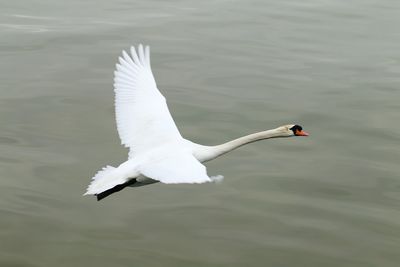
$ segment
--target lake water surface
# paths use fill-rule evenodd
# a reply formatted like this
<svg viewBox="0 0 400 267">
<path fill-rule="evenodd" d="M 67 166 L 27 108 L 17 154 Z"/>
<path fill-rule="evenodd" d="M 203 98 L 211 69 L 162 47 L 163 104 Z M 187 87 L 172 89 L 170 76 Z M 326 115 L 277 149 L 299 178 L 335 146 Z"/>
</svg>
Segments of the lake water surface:
<svg viewBox="0 0 400 267">
<path fill-rule="evenodd" d="M 0 266 L 23 267 L 66 266 L 230 266 L 334 267 L 339 266 L 400 266 L 400 119 L 400 2 L 395 0 L 183 1 L 68 1 L 24 0 L 3 2 L 0 11 Z M 127 150 L 121 147 L 114 121 L 112 79 L 114 67 L 121 50 L 141 42 L 151 45 L 153 73 L 183 136 L 200 143 L 215 144 L 250 133 L 290 123 L 299 123 L 312 135 L 308 138 L 275 139 L 249 145 L 207 164 L 209 175 L 225 175 L 224 183 L 197 185 L 155 185 L 125 190 L 100 202 L 91 197 L 81 197 L 95 171 L 108 164 L 117 165 L 127 158 Z"/>
</svg>

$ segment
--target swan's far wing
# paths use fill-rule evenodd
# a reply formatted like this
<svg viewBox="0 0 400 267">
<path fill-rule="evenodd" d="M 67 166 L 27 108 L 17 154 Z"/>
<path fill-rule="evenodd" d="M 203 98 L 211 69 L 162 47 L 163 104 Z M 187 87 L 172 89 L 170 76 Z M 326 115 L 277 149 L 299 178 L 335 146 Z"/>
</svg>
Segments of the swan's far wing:
<svg viewBox="0 0 400 267">
<path fill-rule="evenodd" d="M 122 144 L 130 148 L 130 158 L 134 153 L 138 153 L 152 147 L 180 139 L 182 138 L 176 126 L 170 113 L 164 97 L 157 88 L 155 80 L 153 76 L 150 64 L 150 53 L 148 45 L 144 50 L 142 45 L 139 45 L 137 53 L 134 47 L 131 47 L 131 55 L 124 51 L 119 59 L 119 63 L 116 64 L 116 70 L 114 75 L 115 104 L 117 128 Z"/>
<path fill-rule="evenodd" d="M 189 183 L 202 183 L 209 182 L 220 179 L 222 177 L 209 177 L 206 171 L 206 167 L 197 160 L 194 156 L 189 153 L 178 153 L 174 155 L 147 163 L 139 167 L 139 171 L 144 175 L 155 180 L 168 184 Z"/>
</svg>

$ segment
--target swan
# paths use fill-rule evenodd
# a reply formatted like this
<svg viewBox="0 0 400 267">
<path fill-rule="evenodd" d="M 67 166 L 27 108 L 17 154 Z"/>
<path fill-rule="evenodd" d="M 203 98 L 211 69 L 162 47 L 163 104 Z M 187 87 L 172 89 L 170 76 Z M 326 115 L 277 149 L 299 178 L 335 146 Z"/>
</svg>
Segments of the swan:
<svg viewBox="0 0 400 267">
<path fill-rule="evenodd" d="M 169 184 L 189 183 L 197 184 L 222 180 L 223 175 L 209 176 L 203 163 L 216 158 L 246 144 L 265 139 L 296 136 L 308 136 L 301 126 L 294 124 L 286 125 L 273 129 L 251 134 L 219 145 L 211 146 L 201 145 L 190 141 L 182 137 L 169 111 L 165 98 L 158 89 L 150 66 L 150 46 L 143 47 L 142 43 L 136 48 L 132 46 L 130 50 L 130 56 L 127 51 L 122 51 L 114 73 L 115 111 L 117 128 L 122 144 L 129 149 L 128 160 L 116 167 L 106 166 L 93 177 L 84 195 L 95 195 L 98 201 L 128 186 L 133 187 L 146 185 L 158 182 Z"/>
</svg>

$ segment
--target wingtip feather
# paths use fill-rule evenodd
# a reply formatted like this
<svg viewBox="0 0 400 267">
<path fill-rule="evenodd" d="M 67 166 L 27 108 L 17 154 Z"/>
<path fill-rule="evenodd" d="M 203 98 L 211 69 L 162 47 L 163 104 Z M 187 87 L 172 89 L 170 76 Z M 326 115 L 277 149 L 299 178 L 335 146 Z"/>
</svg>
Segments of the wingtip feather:
<svg viewBox="0 0 400 267">
<path fill-rule="evenodd" d="M 140 64 L 140 62 L 138 56 L 138 55 L 134 46 L 131 46 L 130 51 L 131 49 L 131 54 L 134 62 L 136 63 L 134 64 Z"/>
<path fill-rule="evenodd" d="M 144 66 L 146 65 L 145 55 L 144 52 L 143 46 L 144 45 L 140 44 L 138 46 L 138 51 L 140 63 Z"/>
<path fill-rule="evenodd" d="M 151 46 L 147 45 L 145 47 L 145 55 L 146 63 L 150 68 L 150 47 Z"/>
</svg>

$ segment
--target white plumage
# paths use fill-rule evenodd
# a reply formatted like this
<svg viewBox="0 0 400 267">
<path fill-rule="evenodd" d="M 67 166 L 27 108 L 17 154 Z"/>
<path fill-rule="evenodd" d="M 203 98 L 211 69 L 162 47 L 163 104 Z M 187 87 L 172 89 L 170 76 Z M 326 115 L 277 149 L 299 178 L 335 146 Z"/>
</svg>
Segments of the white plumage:
<svg viewBox="0 0 400 267">
<path fill-rule="evenodd" d="M 215 158 L 244 144 L 258 140 L 273 137 L 285 137 L 294 135 L 293 125 L 289 125 L 243 137 L 218 146 L 205 146 L 194 143 L 182 137 L 169 111 L 165 98 L 158 89 L 150 66 L 150 48 L 139 45 L 137 50 L 132 46 L 129 54 L 124 50 L 117 64 L 114 74 L 115 108 L 117 127 L 122 144 L 129 148 L 129 159 L 116 168 L 109 166 L 105 167 L 94 176 L 84 195 L 97 195 L 99 200 L 127 186 L 137 186 L 144 185 L 158 181 L 168 184 L 187 183 L 201 183 L 221 180 L 222 176 L 208 177 L 205 165 L 200 163 Z"/>
<path fill-rule="evenodd" d="M 116 66 L 114 81 L 115 101 L 117 127 L 122 144 L 130 149 L 129 157 L 148 151 L 150 149 L 172 142 L 180 142 L 182 138 L 172 118 L 167 106 L 165 98 L 158 90 L 150 66 L 150 51 L 148 45 L 144 50 L 142 45 L 139 45 L 137 54 L 133 46 L 131 49 L 131 57 L 123 50 L 123 57 L 119 57 L 119 62 Z"/>
<path fill-rule="evenodd" d="M 139 44 L 138 51 L 131 47 L 131 55 L 124 51 L 117 64 L 114 74 L 115 108 L 117 127 L 122 144 L 129 148 L 129 160 L 117 168 L 108 166 L 96 174 L 86 193 L 95 195 L 124 183 L 133 178 L 132 175 L 143 175 L 149 178 L 166 183 L 202 183 L 211 181 L 211 178 L 207 175 L 206 168 L 194 157 L 185 141 L 180 134 L 170 113 L 165 98 L 157 88 L 150 64 L 150 49 Z"/>
</svg>

